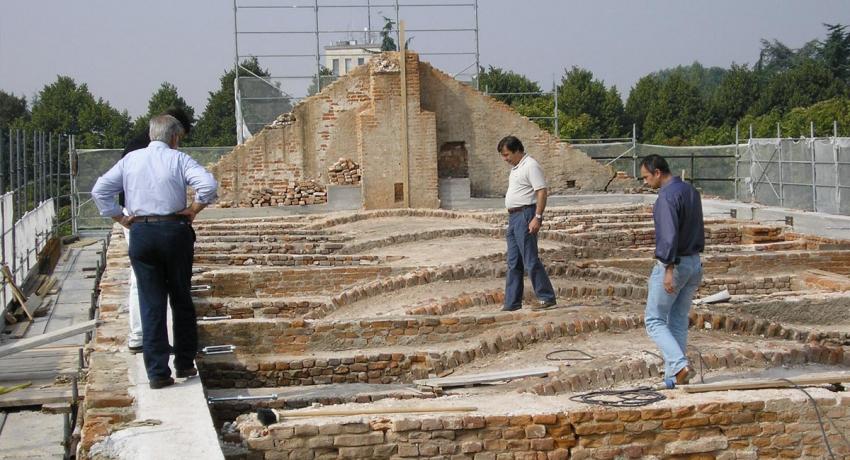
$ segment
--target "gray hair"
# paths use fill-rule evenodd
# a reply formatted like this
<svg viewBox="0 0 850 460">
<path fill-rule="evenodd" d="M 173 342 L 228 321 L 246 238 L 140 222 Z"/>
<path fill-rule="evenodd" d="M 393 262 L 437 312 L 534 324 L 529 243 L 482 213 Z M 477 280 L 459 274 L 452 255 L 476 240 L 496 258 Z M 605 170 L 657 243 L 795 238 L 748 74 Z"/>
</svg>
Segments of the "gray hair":
<svg viewBox="0 0 850 460">
<path fill-rule="evenodd" d="M 174 117 L 170 115 L 160 115 L 150 119 L 149 132 L 150 141 L 161 141 L 170 144 L 171 140 L 174 135 L 182 136 L 185 131 L 181 123 Z"/>
</svg>

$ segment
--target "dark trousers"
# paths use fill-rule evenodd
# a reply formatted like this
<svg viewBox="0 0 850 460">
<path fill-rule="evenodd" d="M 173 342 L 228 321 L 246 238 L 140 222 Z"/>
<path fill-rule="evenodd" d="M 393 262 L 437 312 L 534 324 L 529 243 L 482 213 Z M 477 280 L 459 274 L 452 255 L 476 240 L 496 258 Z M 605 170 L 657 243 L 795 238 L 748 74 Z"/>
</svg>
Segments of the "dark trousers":
<svg viewBox="0 0 850 460">
<path fill-rule="evenodd" d="M 194 231 L 189 223 L 182 221 L 166 221 L 149 223 L 137 222 L 130 227 L 129 257 L 137 278 L 143 333 L 143 356 L 149 380 L 162 380 L 171 376 L 169 365 L 170 348 L 167 331 L 167 305 L 169 298 L 172 306 L 174 365 L 176 369 L 188 369 L 193 367 L 198 345 L 196 315 L 190 292 L 193 255 Z"/>
<path fill-rule="evenodd" d="M 538 299 L 545 301 L 555 300 L 555 294 L 551 283 L 543 265 L 538 256 L 537 235 L 529 233 L 528 225 L 536 213 L 535 207 L 531 206 L 520 211 L 509 214 L 509 221 L 507 231 L 507 272 L 504 305 L 508 307 L 520 307 L 522 302 L 524 287 L 524 272 L 528 272 L 533 288 Z"/>
</svg>

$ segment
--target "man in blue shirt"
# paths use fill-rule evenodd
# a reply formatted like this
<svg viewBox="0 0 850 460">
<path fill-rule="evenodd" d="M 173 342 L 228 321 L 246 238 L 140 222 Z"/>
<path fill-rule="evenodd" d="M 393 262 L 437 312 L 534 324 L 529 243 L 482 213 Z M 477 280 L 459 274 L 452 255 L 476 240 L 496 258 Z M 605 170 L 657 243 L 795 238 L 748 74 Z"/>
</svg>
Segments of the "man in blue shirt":
<svg viewBox="0 0 850 460">
<path fill-rule="evenodd" d="M 169 365 L 170 348 L 167 331 L 167 301 L 171 300 L 176 377 L 181 378 L 197 375 L 194 360 L 197 350 L 197 329 L 195 312 L 190 293 L 194 238 L 191 224 L 197 214 L 217 198 L 217 183 L 212 175 L 185 153 L 176 150 L 184 133 L 181 123 L 171 115 L 161 115 L 151 119 L 149 132 L 151 141 L 148 147 L 129 153 L 98 179 L 92 190 L 92 197 L 101 214 L 111 218 L 130 230 L 129 256 L 137 279 L 143 330 L 143 355 L 151 389 L 158 389 L 174 384 Z M 196 195 L 192 206 L 186 207 L 186 185 L 195 189 Z M 124 191 L 127 216 L 115 201 L 115 196 Z"/>
<path fill-rule="evenodd" d="M 641 161 L 641 175 L 646 185 L 659 191 L 653 209 L 656 242 L 655 255 L 656 261 L 649 280 L 645 322 L 647 332 L 661 350 L 665 363 L 665 379 L 676 384 L 687 384 L 694 373 L 688 362 L 686 354 L 689 314 L 693 296 L 701 284 L 703 272 L 699 254 L 704 251 L 704 225 L 700 194 L 693 186 L 672 175 L 665 159 L 658 155 L 649 155 Z"/>
</svg>

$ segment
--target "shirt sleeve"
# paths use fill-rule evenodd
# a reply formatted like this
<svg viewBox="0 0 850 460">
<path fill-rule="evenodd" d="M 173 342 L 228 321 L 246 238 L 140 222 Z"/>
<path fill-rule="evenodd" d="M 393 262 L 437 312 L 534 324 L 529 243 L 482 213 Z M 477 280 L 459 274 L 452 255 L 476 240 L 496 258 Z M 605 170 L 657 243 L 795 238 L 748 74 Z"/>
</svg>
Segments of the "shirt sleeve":
<svg viewBox="0 0 850 460">
<path fill-rule="evenodd" d="M 656 242 L 655 257 L 663 263 L 668 264 L 674 263 L 677 257 L 679 219 L 674 204 L 666 197 L 659 195 L 653 210 Z"/>
<path fill-rule="evenodd" d="M 536 191 L 547 187 L 547 186 L 542 168 L 539 163 L 533 162 L 528 169 L 528 179 L 531 184 L 534 191 Z"/>
<path fill-rule="evenodd" d="M 185 180 L 195 191 L 195 201 L 204 204 L 210 204 L 216 201 L 218 198 L 217 192 L 218 184 L 213 175 L 209 172 L 192 158 L 183 152 L 183 171 Z"/>
<path fill-rule="evenodd" d="M 119 193 L 123 191 L 123 160 L 119 160 L 108 172 L 99 177 L 91 191 L 92 198 L 99 211 L 101 216 L 108 217 L 114 217 L 122 214 L 122 208 L 115 202 L 115 196 Z"/>
</svg>

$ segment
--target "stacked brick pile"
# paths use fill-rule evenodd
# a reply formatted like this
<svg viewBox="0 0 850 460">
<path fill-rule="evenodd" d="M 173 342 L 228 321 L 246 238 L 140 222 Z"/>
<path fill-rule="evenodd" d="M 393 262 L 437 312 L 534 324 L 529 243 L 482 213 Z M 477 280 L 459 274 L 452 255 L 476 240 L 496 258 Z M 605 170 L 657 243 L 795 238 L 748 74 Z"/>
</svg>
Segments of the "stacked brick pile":
<svg viewBox="0 0 850 460">
<path fill-rule="evenodd" d="M 264 188 L 251 191 L 240 203 L 241 206 L 246 207 L 285 206 L 320 204 L 327 203 L 327 194 L 324 186 L 313 180 L 297 181 L 286 182 L 285 188 L 276 190 L 271 188 Z"/>
<path fill-rule="evenodd" d="M 361 173 L 360 165 L 349 159 L 343 158 L 339 158 L 339 160 L 330 167 L 328 169 L 328 180 L 330 184 L 341 185 L 360 185 Z"/>
</svg>

